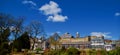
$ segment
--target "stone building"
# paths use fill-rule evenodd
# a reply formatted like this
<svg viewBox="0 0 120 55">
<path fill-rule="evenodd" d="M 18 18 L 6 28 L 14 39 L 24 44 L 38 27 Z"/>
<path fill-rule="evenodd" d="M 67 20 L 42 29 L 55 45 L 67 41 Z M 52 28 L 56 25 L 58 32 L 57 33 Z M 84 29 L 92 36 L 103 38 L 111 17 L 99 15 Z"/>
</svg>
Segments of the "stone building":
<svg viewBox="0 0 120 55">
<path fill-rule="evenodd" d="M 99 50 L 100 49 L 104 49 L 104 44 L 105 46 L 104 40 L 104 36 L 101 36 L 91 39 L 91 48 L 94 49 Z"/>
<path fill-rule="evenodd" d="M 62 35 L 60 40 L 61 46 L 66 48 L 73 47 L 80 49 L 84 49 L 82 48 L 86 49 L 89 49 L 91 46 L 91 41 L 90 43 L 91 38 L 95 38 L 95 36 L 91 37 L 92 36 L 80 37 L 80 35 L 77 31 L 76 36 L 77 37 L 73 37 L 71 34 L 67 33 L 66 33 Z"/>
<path fill-rule="evenodd" d="M 105 39 L 104 41 L 105 43 L 104 48 L 107 50 L 105 51 L 109 51 L 113 49 L 112 42 L 112 40 Z"/>
<path fill-rule="evenodd" d="M 40 49 L 45 50 L 47 47 L 47 41 L 39 39 L 40 38 L 30 38 L 30 48 L 31 50 L 34 42 L 34 49 L 32 50 L 36 50 L 38 48 L 42 48 Z M 33 40 L 35 40 L 35 44 L 34 41 Z"/>
<path fill-rule="evenodd" d="M 112 45 L 113 43 L 116 47 L 120 47 L 120 40 L 112 40 Z"/>
</svg>

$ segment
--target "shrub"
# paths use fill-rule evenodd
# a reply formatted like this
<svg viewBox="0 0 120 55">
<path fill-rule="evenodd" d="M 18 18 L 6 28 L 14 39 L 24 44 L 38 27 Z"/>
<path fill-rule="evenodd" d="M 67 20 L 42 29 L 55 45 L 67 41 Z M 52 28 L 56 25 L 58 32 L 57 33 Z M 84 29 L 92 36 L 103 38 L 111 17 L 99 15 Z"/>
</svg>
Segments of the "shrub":
<svg viewBox="0 0 120 55">
<path fill-rule="evenodd" d="M 42 49 L 41 48 L 37 48 L 36 51 L 41 51 Z"/>
<path fill-rule="evenodd" d="M 73 47 L 71 47 L 68 49 L 67 50 L 65 54 L 68 55 L 79 55 L 79 50 Z"/>
</svg>

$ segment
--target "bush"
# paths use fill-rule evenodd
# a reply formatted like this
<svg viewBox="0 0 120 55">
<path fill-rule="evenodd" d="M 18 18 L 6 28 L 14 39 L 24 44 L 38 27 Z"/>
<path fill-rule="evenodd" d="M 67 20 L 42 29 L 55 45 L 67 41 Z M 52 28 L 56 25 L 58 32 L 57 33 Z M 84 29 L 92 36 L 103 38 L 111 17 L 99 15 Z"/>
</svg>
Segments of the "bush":
<svg viewBox="0 0 120 55">
<path fill-rule="evenodd" d="M 67 50 L 65 54 L 66 55 L 79 55 L 79 50 L 73 47 L 71 47 L 68 49 Z"/>
<path fill-rule="evenodd" d="M 37 48 L 36 51 L 42 51 L 42 49 L 41 48 Z"/>
<path fill-rule="evenodd" d="M 117 47 L 117 48 L 108 52 L 108 55 L 120 55 L 120 47 Z"/>
</svg>

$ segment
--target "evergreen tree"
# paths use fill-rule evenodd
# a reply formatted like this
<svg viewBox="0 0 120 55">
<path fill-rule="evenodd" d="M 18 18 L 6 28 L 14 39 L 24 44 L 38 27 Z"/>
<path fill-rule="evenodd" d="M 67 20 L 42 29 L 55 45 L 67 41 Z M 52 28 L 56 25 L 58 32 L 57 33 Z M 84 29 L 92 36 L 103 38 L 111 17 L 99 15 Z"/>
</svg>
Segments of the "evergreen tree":
<svg viewBox="0 0 120 55">
<path fill-rule="evenodd" d="M 9 53 L 9 49 L 8 40 L 9 42 L 8 38 L 10 34 L 10 32 L 9 28 L 6 29 L 1 31 L 0 29 L 1 33 L 0 31 L 0 55 L 6 54 L 5 55 Z"/>
<path fill-rule="evenodd" d="M 18 38 L 14 41 L 13 46 L 13 47 L 17 49 L 17 51 L 21 51 L 23 49 L 30 49 L 30 42 L 29 37 L 27 32 L 26 32 L 23 34 Z"/>
</svg>

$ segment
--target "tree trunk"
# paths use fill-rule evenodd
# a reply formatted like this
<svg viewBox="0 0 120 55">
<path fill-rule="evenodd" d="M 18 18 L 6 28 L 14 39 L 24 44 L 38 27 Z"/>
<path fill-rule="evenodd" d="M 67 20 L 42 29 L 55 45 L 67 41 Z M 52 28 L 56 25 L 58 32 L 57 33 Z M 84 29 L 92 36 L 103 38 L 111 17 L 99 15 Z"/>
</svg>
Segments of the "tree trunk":
<svg viewBox="0 0 120 55">
<path fill-rule="evenodd" d="M 35 40 L 34 38 L 33 41 L 32 50 L 34 50 Z"/>
</svg>

